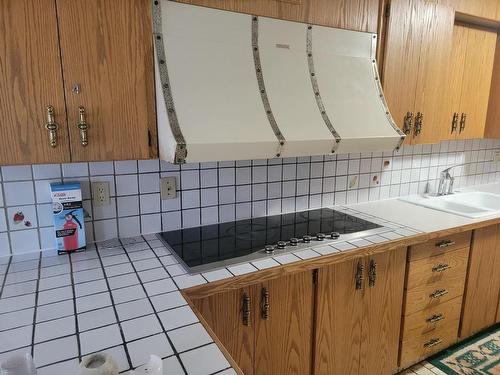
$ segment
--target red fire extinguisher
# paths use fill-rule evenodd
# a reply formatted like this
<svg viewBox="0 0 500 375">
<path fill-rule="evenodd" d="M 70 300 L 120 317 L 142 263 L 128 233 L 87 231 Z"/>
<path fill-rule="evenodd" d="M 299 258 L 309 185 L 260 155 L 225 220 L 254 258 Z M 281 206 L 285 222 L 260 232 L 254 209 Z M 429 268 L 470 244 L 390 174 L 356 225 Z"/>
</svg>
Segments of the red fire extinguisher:
<svg viewBox="0 0 500 375">
<path fill-rule="evenodd" d="M 63 225 L 63 229 L 69 231 L 70 235 L 64 237 L 63 242 L 64 240 L 64 247 L 66 251 L 71 250 L 75 250 L 79 248 L 78 228 L 82 229 L 82 224 L 75 215 L 73 215 L 74 210 L 65 215 L 65 224 Z"/>
</svg>

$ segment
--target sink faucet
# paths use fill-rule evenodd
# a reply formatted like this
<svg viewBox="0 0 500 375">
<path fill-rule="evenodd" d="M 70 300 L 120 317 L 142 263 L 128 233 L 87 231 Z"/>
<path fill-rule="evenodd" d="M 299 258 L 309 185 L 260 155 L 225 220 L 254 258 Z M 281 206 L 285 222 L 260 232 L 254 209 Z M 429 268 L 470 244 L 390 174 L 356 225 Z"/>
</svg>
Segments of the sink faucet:
<svg viewBox="0 0 500 375">
<path fill-rule="evenodd" d="M 466 165 L 474 163 L 493 162 L 495 160 L 483 160 L 485 161 L 470 162 L 457 164 L 449 167 L 440 172 L 440 178 L 438 188 L 436 195 L 439 196 L 453 194 L 453 188 L 455 179 L 450 173 L 451 169 L 457 167 Z"/>
</svg>

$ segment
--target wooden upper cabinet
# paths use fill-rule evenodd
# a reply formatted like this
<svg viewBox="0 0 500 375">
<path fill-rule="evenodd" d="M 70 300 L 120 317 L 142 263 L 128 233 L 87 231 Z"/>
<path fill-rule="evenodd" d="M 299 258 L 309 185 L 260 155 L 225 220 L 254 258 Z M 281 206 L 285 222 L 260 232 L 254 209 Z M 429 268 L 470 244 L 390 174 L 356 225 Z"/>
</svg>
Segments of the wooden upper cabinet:
<svg viewBox="0 0 500 375">
<path fill-rule="evenodd" d="M 246 0 L 228 0 L 224 1 L 216 0 L 176 0 L 181 2 L 256 15 L 327 26 L 377 33 L 379 4 L 379 0 L 254 0 L 250 1 Z"/>
<path fill-rule="evenodd" d="M 491 85 L 489 102 L 487 118 L 485 134 L 485 138 L 500 138 L 500 105 L 497 104 L 500 103 L 500 37 L 497 36 L 497 39 L 495 55 L 493 71 Z"/>
<path fill-rule="evenodd" d="M 56 10 L 54 0 L 1 0 L 0 5 L 0 112 L 2 116 L 0 123 L 0 165 L 45 162 L 70 162 L 69 145 L 66 124 L 66 116 L 58 40 Z M 50 104 L 54 109 L 54 120 L 58 124 L 57 144 L 54 148 L 50 146 L 48 131 L 45 127 L 47 120 L 47 108 Z"/>
<path fill-rule="evenodd" d="M 440 3 L 445 4 L 454 8 L 457 12 L 482 18 L 496 20 L 500 20 L 500 2 L 497 0 L 439 0 Z"/>
<path fill-rule="evenodd" d="M 77 1 L 71 0 L 56 0 L 57 10 L 69 129 L 71 144 L 72 161 L 108 160 L 119 159 L 145 159 L 156 155 L 154 148 L 149 146 L 149 142 L 156 139 L 156 121 L 154 101 L 154 81 L 151 14 L 151 2 L 147 0 L 122 0 L 118 1 L 96 0 Z M 83 146 L 81 139 L 79 107 L 83 107 L 85 112 L 85 120 L 88 125 L 88 145 Z M 74 92 L 77 84 L 79 88 L 79 93 Z"/>
<path fill-rule="evenodd" d="M 448 114 L 444 109 L 443 102 L 447 96 L 447 87 L 448 63 L 450 56 L 453 34 L 454 13 L 453 9 L 442 5 L 415 0 L 392 0 L 388 22 L 383 82 L 384 93 L 391 113 L 397 124 L 408 135 L 406 143 L 432 143 L 438 142 L 446 135 L 445 124 Z"/>
</svg>

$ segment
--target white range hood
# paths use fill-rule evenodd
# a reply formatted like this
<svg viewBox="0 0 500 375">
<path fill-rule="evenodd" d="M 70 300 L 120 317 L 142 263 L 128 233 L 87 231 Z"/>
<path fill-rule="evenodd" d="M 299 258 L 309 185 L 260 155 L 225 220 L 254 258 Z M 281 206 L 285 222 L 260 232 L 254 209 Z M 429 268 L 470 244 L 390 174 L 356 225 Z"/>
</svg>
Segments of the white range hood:
<svg viewBox="0 0 500 375">
<path fill-rule="evenodd" d="M 161 159 L 175 163 L 289 157 L 338 153 L 392 150 L 401 145 L 404 135 L 394 123 L 387 108 L 379 82 L 375 59 L 376 35 L 242 14 L 162 0 L 153 2 L 158 130 L 160 154 Z"/>
</svg>

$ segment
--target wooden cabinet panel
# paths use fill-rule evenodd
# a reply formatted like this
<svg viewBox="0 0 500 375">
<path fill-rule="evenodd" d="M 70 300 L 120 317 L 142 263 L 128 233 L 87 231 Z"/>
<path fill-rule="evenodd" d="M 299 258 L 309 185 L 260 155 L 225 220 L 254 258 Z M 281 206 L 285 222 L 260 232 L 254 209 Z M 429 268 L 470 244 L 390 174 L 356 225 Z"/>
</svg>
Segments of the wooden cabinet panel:
<svg viewBox="0 0 500 375">
<path fill-rule="evenodd" d="M 465 67 L 462 85 L 461 100 L 461 112 L 466 113 L 466 121 L 464 130 L 459 134 L 459 138 L 465 139 L 478 138 L 483 138 L 485 131 L 493 68 L 497 34 L 491 31 L 472 28 L 468 27 L 466 32 L 467 36 L 467 49 L 465 59 Z"/>
<path fill-rule="evenodd" d="M 500 225 L 496 225 L 476 230 L 474 232 L 469 261 L 469 267 L 463 305 L 462 318 L 460 329 L 460 337 L 465 338 L 495 323 L 500 289 L 500 274 L 498 271 L 500 268 Z"/>
<path fill-rule="evenodd" d="M 385 97 L 392 116 L 397 125 L 404 130 L 404 118 L 408 112 L 413 112 L 415 105 L 415 95 L 417 83 L 418 72 L 419 54 L 421 42 L 421 31 L 418 13 L 419 3 L 415 0 L 393 0 L 391 3 L 390 16 L 388 20 L 385 48 L 383 72 L 383 88 Z M 406 143 L 411 143 L 411 138 L 407 137 Z"/>
<path fill-rule="evenodd" d="M 439 0 L 440 3 L 446 4 L 454 8 L 458 12 L 478 17 L 489 19 L 495 19 L 500 20 L 500 3 L 496 0 Z"/>
<path fill-rule="evenodd" d="M 193 300 L 194 306 L 202 316 L 211 329 L 238 365 L 245 375 L 252 375 L 254 367 L 254 335 L 255 315 L 251 314 L 249 318 L 249 323 L 247 326 L 243 324 L 243 300 L 244 296 L 250 297 L 250 309 L 256 302 L 252 296 L 253 290 L 250 288 L 243 288 L 238 290 L 218 294 L 201 299 Z"/>
<path fill-rule="evenodd" d="M 425 259 L 443 254 L 447 252 L 456 250 L 461 248 L 470 247 L 471 235 L 473 234 L 469 231 L 467 232 L 463 232 L 442 237 L 420 244 L 409 247 L 409 261 L 411 262 L 422 259 Z"/>
<path fill-rule="evenodd" d="M 497 39 L 492 78 L 488 110 L 485 134 L 485 138 L 500 138 L 500 105 L 497 104 L 500 103 L 500 37 L 497 36 Z M 499 16 L 500 19 L 500 13 Z"/>
<path fill-rule="evenodd" d="M 363 305 L 362 301 L 363 295 L 362 290 L 356 290 L 355 280 L 358 264 L 364 265 L 364 259 L 360 259 L 344 262 L 318 269 L 315 340 L 315 375 L 346 374 L 358 374 L 359 368 Z"/>
<path fill-rule="evenodd" d="M 426 143 L 435 143 L 447 137 L 449 130 L 447 123 L 449 114 L 443 103 L 449 92 L 450 87 L 447 82 L 448 72 L 448 64 L 451 51 L 453 36 L 454 13 L 453 9 L 442 5 L 419 2 L 419 19 L 422 29 L 422 42 L 419 55 L 419 65 L 416 90 L 415 109 L 415 123 L 419 112 L 423 115 L 422 129 L 418 135 L 414 128 L 413 134 L 414 138 L 413 142 L 417 144 Z"/>
<path fill-rule="evenodd" d="M 384 375 L 394 373 L 397 367 L 403 296 L 406 259 L 406 247 L 397 250 L 384 252 L 367 258 L 366 263 L 367 279 L 365 283 L 365 295 L 363 303 L 363 312 L 360 358 L 360 374 L 373 375 Z M 370 269 L 375 270 L 376 274 L 374 283 L 370 283 Z"/>
<path fill-rule="evenodd" d="M 0 112 L 2 116 L 0 130 L 0 165 L 17 164 L 64 162 L 70 161 L 66 116 L 59 49 L 56 10 L 54 0 L 1 0 L 0 5 Z M 57 135 L 57 146 L 53 148 L 49 145 L 48 131 L 44 128 L 47 121 L 46 106 L 54 106 L 55 120 L 59 127 Z"/>
<path fill-rule="evenodd" d="M 156 138 L 156 120 L 154 102 L 154 89 L 151 11 L 151 2 L 147 0 L 123 0 L 118 3 L 104 0 L 89 0 L 83 1 L 57 0 L 57 10 L 59 22 L 60 40 L 71 146 L 72 161 L 127 159 L 144 159 L 157 154 L 154 148 L 150 151 L 148 129 L 153 143 Z M 88 145 L 84 148 L 80 142 L 80 132 L 77 126 L 79 119 L 79 106 L 84 106 L 88 125 Z M 76 94 L 71 91 L 74 84 L 80 84 L 80 93 Z"/>
<path fill-rule="evenodd" d="M 255 304 L 255 317 L 256 321 L 255 328 L 255 368 L 256 374 L 263 375 L 306 375 L 311 373 L 312 367 L 312 349 L 314 289 L 312 272 L 303 272 L 297 274 L 268 281 L 258 286 L 256 295 L 260 300 L 260 304 Z M 263 315 L 263 311 L 266 300 L 264 293 L 268 293 L 269 311 L 266 319 Z"/>
<path fill-rule="evenodd" d="M 370 32 L 377 32 L 379 0 L 255 0 L 251 1 L 245 0 L 228 0 L 224 1 L 216 0 L 176 0 L 181 2 L 239 12 L 294 21 L 303 22 L 327 26 Z"/>
</svg>

